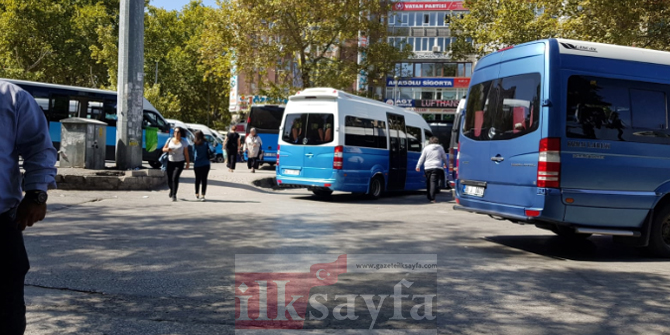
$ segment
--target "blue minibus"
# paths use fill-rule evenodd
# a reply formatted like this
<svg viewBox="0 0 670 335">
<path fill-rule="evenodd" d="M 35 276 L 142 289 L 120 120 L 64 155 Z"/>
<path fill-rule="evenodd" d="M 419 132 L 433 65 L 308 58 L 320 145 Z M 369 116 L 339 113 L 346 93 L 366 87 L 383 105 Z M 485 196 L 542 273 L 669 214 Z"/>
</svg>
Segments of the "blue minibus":
<svg viewBox="0 0 670 335">
<path fill-rule="evenodd" d="M 586 238 L 592 234 L 613 235 L 616 241 L 645 248 L 657 256 L 670 257 L 670 131 L 668 127 L 668 97 L 670 93 L 670 53 L 652 50 L 562 39 L 547 39 L 507 48 L 484 57 L 478 63 L 472 76 L 459 138 L 458 177 L 456 184 L 457 209 L 483 214 L 520 223 L 530 223 L 570 239 Z"/>
<path fill-rule="evenodd" d="M 429 124 L 417 113 L 369 99 L 359 97 L 331 88 L 309 88 L 290 97 L 280 129 L 276 171 L 277 184 L 307 186 L 316 196 L 328 196 L 334 191 L 368 194 L 372 198 L 377 198 L 385 191 L 417 190 L 425 188 L 425 178 L 423 172 L 414 171 L 425 142 L 432 135 Z"/>
<path fill-rule="evenodd" d="M 117 109 L 117 92 L 112 91 L 27 81 L 8 79 L 1 79 L 19 86 L 31 94 L 42 109 L 49 123 L 50 136 L 56 149 L 60 149 L 61 131 L 61 125 L 60 120 L 72 117 L 78 117 L 99 120 L 107 123 L 106 136 L 106 160 L 115 160 Z M 159 111 L 154 108 L 147 100 L 143 98 L 143 120 L 142 124 L 143 132 L 142 138 L 143 152 L 143 160 L 147 161 L 153 168 L 160 168 L 161 164 L 157 161 L 162 153 L 162 146 L 170 136 L 170 126 L 165 120 Z M 148 127 L 158 128 L 158 137 L 157 146 L 151 150 L 146 149 L 146 131 Z"/>
<path fill-rule="evenodd" d="M 259 161 L 260 164 L 266 163 L 273 167 L 276 162 L 277 152 L 277 148 L 279 133 L 279 128 L 284 114 L 285 106 L 281 105 L 252 105 L 246 123 L 246 135 L 250 133 L 251 128 L 255 128 L 258 136 L 260 137 L 263 144 L 263 156 Z"/>
</svg>

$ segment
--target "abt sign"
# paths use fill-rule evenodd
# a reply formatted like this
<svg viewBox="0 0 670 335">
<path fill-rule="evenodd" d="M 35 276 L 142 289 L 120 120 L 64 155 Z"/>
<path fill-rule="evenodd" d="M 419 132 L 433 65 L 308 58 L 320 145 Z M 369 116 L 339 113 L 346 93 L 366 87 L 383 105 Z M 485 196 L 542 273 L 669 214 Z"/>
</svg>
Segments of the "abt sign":
<svg viewBox="0 0 670 335">
<path fill-rule="evenodd" d="M 332 328 L 353 330 L 390 329 L 409 329 L 436 330 L 436 309 L 437 299 L 436 288 L 437 260 L 436 255 L 236 255 L 235 292 L 235 323 L 237 331 L 267 329 L 328 329 Z"/>
</svg>

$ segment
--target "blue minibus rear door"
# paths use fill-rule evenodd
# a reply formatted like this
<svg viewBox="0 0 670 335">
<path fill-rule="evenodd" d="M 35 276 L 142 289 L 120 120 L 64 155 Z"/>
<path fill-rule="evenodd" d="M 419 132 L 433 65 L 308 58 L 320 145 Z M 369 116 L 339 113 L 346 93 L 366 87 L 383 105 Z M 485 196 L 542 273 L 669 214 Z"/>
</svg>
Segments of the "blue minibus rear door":
<svg viewBox="0 0 670 335">
<path fill-rule="evenodd" d="M 484 199 L 490 202 L 528 209 L 532 208 L 541 209 L 543 205 L 541 201 L 537 196 L 537 184 L 539 149 L 542 136 L 539 128 L 540 116 L 541 77 L 539 73 L 505 76 L 504 66 L 501 70 L 501 77 L 496 84 L 496 113 L 488 134 L 490 146 L 489 151 L 489 172 Z"/>
</svg>

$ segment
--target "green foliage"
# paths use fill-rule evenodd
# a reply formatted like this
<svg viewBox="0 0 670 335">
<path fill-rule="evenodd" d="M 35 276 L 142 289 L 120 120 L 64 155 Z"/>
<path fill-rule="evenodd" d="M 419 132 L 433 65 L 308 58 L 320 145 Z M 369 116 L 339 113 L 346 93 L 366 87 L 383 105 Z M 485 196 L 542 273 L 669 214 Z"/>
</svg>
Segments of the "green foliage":
<svg viewBox="0 0 670 335">
<path fill-rule="evenodd" d="M 664 50 L 670 50 L 670 7 L 668 1 L 650 0 L 567 0 L 563 1 L 547 0 L 465 0 L 463 5 L 471 11 L 463 19 L 453 20 L 452 31 L 457 40 L 452 46 L 454 58 L 464 58 L 470 54 L 483 55 L 510 45 L 514 45 L 545 38 L 558 37 Z M 474 43 L 468 43 L 465 39 L 472 39 Z"/>
<path fill-rule="evenodd" d="M 120 0 L 2 0 L 0 4 L 0 77 L 31 80 L 78 86 L 115 89 L 117 83 L 119 14 Z M 229 122 L 228 103 L 228 77 L 221 75 L 226 64 L 220 58 L 204 52 L 204 18 L 212 15 L 213 9 L 202 5 L 201 1 L 193 1 L 179 11 L 169 11 L 149 5 L 147 0 L 145 15 L 145 96 L 167 117 L 177 118 L 187 122 L 210 124 L 215 121 Z M 211 62 L 219 62 L 218 72 L 212 70 Z M 155 71 L 158 64 L 158 79 Z"/>
<path fill-rule="evenodd" d="M 365 32 L 370 41 L 384 41 L 387 34 L 386 25 L 378 18 L 388 13 L 389 3 L 373 0 L 345 0 L 341 1 L 319 0 L 306 1 L 300 0 L 238 0 L 234 1 L 220 1 L 221 7 L 207 27 L 213 31 L 210 36 L 218 35 L 223 44 L 234 47 L 234 56 L 227 50 L 217 49 L 222 54 L 227 52 L 226 62 L 234 61 L 238 72 L 251 76 L 260 88 L 258 93 L 281 97 L 306 87 L 326 86 L 350 90 L 360 70 L 389 69 L 390 63 L 401 59 L 398 51 L 382 57 L 379 53 L 380 48 L 358 47 L 357 42 L 359 32 Z M 369 54 L 368 60 L 362 64 L 357 63 L 358 51 Z M 268 74 L 274 74 L 277 80 L 268 80 Z M 375 80 L 381 77 L 381 73 L 373 73 Z M 363 13 L 372 15 L 359 15 Z"/>
</svg>

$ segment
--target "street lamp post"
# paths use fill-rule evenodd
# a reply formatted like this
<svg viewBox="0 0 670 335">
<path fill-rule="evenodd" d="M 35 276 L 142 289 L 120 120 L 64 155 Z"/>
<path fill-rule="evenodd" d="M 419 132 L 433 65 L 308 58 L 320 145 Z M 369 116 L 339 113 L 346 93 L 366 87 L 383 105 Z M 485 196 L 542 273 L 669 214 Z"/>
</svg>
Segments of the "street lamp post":
<svg viewBox="0 0 670 335">
<path fill-rule="evenodd" d="M 399 77 L 398 75 L 395 75 L 394 78 L 395 83 L 394 94 L 393 93 L 394 99 L 394 105 L 398 104 L 397 103 L 397 93 Z"/>
</svg>

